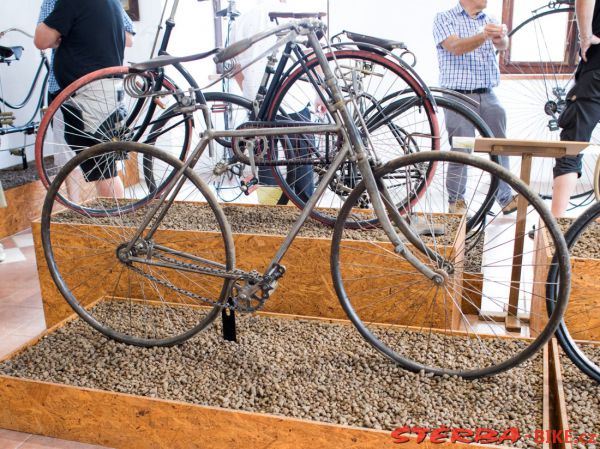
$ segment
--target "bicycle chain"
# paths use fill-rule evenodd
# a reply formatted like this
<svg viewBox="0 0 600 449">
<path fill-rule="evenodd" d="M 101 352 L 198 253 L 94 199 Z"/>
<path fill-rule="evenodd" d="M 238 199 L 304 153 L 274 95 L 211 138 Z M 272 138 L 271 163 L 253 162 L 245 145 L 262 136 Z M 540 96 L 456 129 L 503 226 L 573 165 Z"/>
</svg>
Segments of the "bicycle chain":
<svg viewBox="0 0 600 449">
<path fill-rule="evenodd" d="M 156 277 L 149 273 L 147 273 L 132 264 L 128 264 L 130 269 L 144 277 L 161 285 L 191 298 L 208 304 L 213 306 L 217 306 L 234 310 L 238 309 L 237 302 L 234 301 L 233 305 L 217 301 L 212 300 L 176 286 L 170 282 Z M 187 268 L 195 269 L 200 268 L 209 274 L 213 274 L 218 275 L 223 273 L 223 270 L 213 269 L 179 261 L 159 254 L 154 255 L 159 259 L 171 263 L 175 263 Z M 236 274 L 240 276 L 236 281 L 243 279 L 253 279 L 256 283 L 262 279 L 260 276 L 247 273 L 241 270 L 235 269 L 226 273 L 231 274 Z"/>
</svg>

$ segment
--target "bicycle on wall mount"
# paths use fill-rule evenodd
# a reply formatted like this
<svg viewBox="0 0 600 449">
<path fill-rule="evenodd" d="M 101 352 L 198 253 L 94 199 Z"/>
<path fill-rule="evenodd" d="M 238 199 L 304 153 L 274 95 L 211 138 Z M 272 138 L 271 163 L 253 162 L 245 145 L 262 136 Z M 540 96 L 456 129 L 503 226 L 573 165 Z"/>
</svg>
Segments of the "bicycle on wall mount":
<svg viewBox="0 0 600 449">
<path fill-rule="evenodd" d="M 15 156 L 21 157 L 23 170 L 28 167 L 26 148 L 34 145 L 26 143 L 26 136 L 36 134 L 46 103 L 46 95 L 50 66 L 49 60 L 44 51 L 40 51 L 40 60 L 33 79 L 24 98 L 15 102 L 8 99 L 3 88 L 2 80 L 0 77 L 0 136 L 23 133 L 24 144 L 3 150 Z M 8 66 L 20 60 L 23 50 L 22 46 L 0 46 L 0 63 Z M 31 115 L 23 121 L 18 122 L 15 116 L 15 111 L 23 109 L 30 105 L 32 100 L 35 101 L 35 107 Z M 0 32 L 0 40 L 6 35 L 14 32 L 22 34 L 29 38 L 33 39 L 32 35 L 23 30 L 16 28 L 10 28 Z M 39 86 L 39 95 L 33 95 Z"/>
<path fill-rule="evenodd" d="M 549 339 L 559 322 L 568 293 L 569 272 L 566 246 L 556 224 L 541 199 L 516 177 L 485 158 L 449 151 L 422 151 L 398 157 L 398 153 L 376 145 L 356 100 L 364 93 L 344 77 L 346 61 L 332 48 L 318 42 L 324 28 L 318 20 L 287 23 L 227 47 L 181 58 L 162 57 L 132 66 L 130 78 L 169 64 L 215 56 L 216 63 L 227 61 L 262 39 L 281 33 L 278 45 L 299 41 L 312 51 L 300 69 L 303 89 L 321 98 L 332 121 L 317 125 L 286 118 L 267 122 L 251 122 L 234 130 L 217 130 L 209 125 L 185 162 L 153 146 L 132 142 L 102 143 L 80 153 L 63 167 L 50 186 L 42 214 L 42 242 L 51 275 L 62 294 L 83 320 L 105 335 L 126 343 L 146 346 L 178 344 L 207 327 L 223 309 L 250 313 L 261 309 L 284 280 L 286 269 L 282 262 L 298 232 L 346 161 L 353 161 L 362 176 L 339 210 L 332 239 L 331 262 L 334 288 L 347 315 L 364 339 L 385 356 L 406 369 L 474 378 L 504 371 L 527 359 Z M 494 194 L 493 183 L 505 180 L 528 204 L 528 215 L 536 218 L 551 236 L 544 250 L 556 251 L 561 282 L 553 313 L 536 339 L 524 339 L 519 335 L 499 334 L 496 319 L 483 315 L 475 325 L 462 306 L 473 306 L 474 288 L 464 284 L 464 232 L 469 212 L 477 210 Z M 312 135 L 321 140 L 318 164 L 325 170 L 299 217 L 268 265 L 245 271 L 236 266 L 231 228 L 215 195 L 192 168 L 216 139 L 243 139 L 247 147 L 268 150 L 274 162 L 289 153 L 288 141 Z M 504 219 L 502 229 L 489 240 L 481 297 L 498 305 L 504 304 L 504 294 L 517 287 L 523 296 L 535 296 L 538 283 L 510 282 L 512 258 L 504 252 L 493 255 L 492 250 L 506 244 L 513 249 L 515 224 L 498 213 L 483 222 L 489 227 Z M 380 54 L 366 51 L 361 60 L 394 72 L 415 89 L 408 98 L 421 95 L 420 108 L 412 109 L 408 118 L 424 125 L 410 137 L 437 150 L 439 131 L 433 103 L 420 89 L 418 81 L 401 72 L 401 67 Z M 408 218 L 407 211 L 419 215 L 419 226 L 437 227 L 446 206 L 446 169 L 449 162 L 467 165 L 465 190 L 469 211 L 446 222 L 444 235 L 420 233 Z M 82 184 L 81 195 L 73 199 L 63 187 L 72 172 L 86 166 L 85 176 L 115 182 L 117 175 L 129 180 L 124 191 L 98 197 Z M 378 119 L 387 135 L 381 141 L 392 147 L 398 145 L 396 137 L 404 119 L 398 104 L 387 110 L 388 101 L 386 95 L 378 98 Z M 153 183 L 148 183 L 141 164 L 121 164 L 122 160 L 141 161 L 148 157 L 153 161 Z M 527 248 L 522 255 L 523 269 L 537 269 L 535 254 Z M 85 289 L 101 295 L 101 301 L 90 305 Z M 434 344 L 444 345 L 442 357 L 427 350 Z M 399 315 L 410 317 L 410 325 L 393 324 Z M 178 223 L 196 232 L 180 233 L 176 228 Z M 358 207 L 368 197 L 370 209 Z M 57 203 L 68 207 L 55 215 Z"/>
</svg>

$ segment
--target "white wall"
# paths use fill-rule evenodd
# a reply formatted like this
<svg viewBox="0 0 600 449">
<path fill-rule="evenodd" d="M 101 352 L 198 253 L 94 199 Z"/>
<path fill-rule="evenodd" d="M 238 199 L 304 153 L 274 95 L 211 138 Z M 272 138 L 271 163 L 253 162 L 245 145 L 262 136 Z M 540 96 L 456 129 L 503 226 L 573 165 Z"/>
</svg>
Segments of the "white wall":
<svg viewBox="0 0 600 449">
<path fill-rule="evenodd" d="M 25 48 L 23 58 L 7 67 L 5 64 L 0 65 L 0 95 L 6 98 L 10 103 L 18 103 L 24 98 L 34 77 L 35 71 L 40 60 L 39 51 L 35 49 L 31 39 L 19 33 L 8 33 L 0 42 L 3 46 L 20 45 Z M 140 14 L 140 21 L 134 23 L 137 33 L 133 47 L 125 50 L 125 61 L 141 61 L 149 58 L 152 45 L 159 21 L 164 2 L 157 0 L 139 0 Z M 16 2 L 1 0 L 0 5 L 0 31 L 14 27 L 20 28 L 32 34 L 37 24 L 41 0 L 20 0 Z M 209 13 L 203 10 L 210 9 L 210 2 L 198 2 L 194 0 L 182 0 L 178 17 L 188 16 L 188 28 L 200 30 L 200 34 L 212 36 L 213 31 Z M 36 136 L 24 136 L 21 133 L 0 137 L 0 150 L 5 150 L 15 146 L 22 145 L 24 141 L 29 144 L 34 142 Z M 14 112 L 17 118 L 15 124 L 19 125 L 30 118 L 34 110 L 35 98 L 28 107 Z M 20 158 L 9 155 L 7 151 L 0 151 L 0 168 L 20 164 Z M 194 27 L 189 24 L 196 17 L 200 17 L 202 26 Z M 27 150 L 28 160 L 33 160 L 33 146 Z M 185 39 L 190 36 L 180 33 L 178 39 Z M 201 48 L 208 48 L 213 44 L 211 40 Z"/>
<path fill-rule="evenodd" d="M 432 33 L 433 20 L 436 13 L 448 9 L 456 5 L 457 0 L 420 0 L 416 2 L 405 0 L 374 0 L 349 2 L 345 0 L 330 0 L 330 34 L 332 35 L 344 30 L 405 42 L 410 50 L 416 54 L 418 59 L 416 69 L 419 74 L 428 84 L 437 85 L 439 73 L 436 53 Z"/>
</svg>

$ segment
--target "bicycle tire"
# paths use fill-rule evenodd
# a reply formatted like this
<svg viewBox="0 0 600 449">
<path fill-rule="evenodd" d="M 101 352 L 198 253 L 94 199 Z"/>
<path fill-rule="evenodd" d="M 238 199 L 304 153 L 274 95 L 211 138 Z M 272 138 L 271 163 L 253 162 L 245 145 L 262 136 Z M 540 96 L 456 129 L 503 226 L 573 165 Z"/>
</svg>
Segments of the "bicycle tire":
<svg viewBox="0 0 600 449">
<path fill-rule="evenodd" d="M 88 146 L 106 141 L 144 141 L 149 138 L 152 143 L 174 153 L 180 160 L 184 160 L 191 144 L 193 125 L 192 115 L 178 113 L 176 104 L 165 106 L 165 102 L 174 97 L 162 96 L 156 100 L 152 98 L 137 98 L 128 96 L 120 85 L 122 79 L 132 73 L 128 67 L 111 67 L 93 72 L 77 80 L 62 91 L 49 107 L 40 124 L 35 144 L 36 165 L 43 184 L 47 189 L 52 178 L 63 163 L 75 154 L 76 145 Z M 178 88 L 165 77 L 161 86 L 169 92 L 176 92 Z M 67 132 L 55 134 L 49 131 L 52 123 L 63 126 Z M 83 104 L 89 111 L 87 116 L 79 115 L 78 108 Z M 165 131 L 161 131 L 159 124 L 169 124 Z M 63 197 L 63 204 L 69 206 L 69 198 Z M 50 151 L 54 157 L 48 159 Z M 98 119 L 95 124 L 91 119 Z M 89 131 L 90 128 L 98 131 Z"/>
<path fill-rule="evenodd" d="M 586 325 L 584 333 L 573 328 L 574 334 L 569 329 L 568 322 L 580 322 L 581 310 L 570 313 L 568 306 L 556 332 L 556 337 L 565 353 L 580 370 L 595 381 L 600 383 L 600 358 L 590 355 L 590 351 L 586 351 L 585 340 L 591 340 L 583 334 L 596 329 Z M 573 222 L 565 234 L 565 238 L 568 248 L 571 252 L 573 257 L 578 257 L 574 249 L 580 239 L 591 225 L 595 224 L 600 215 L 600 203 L 595 203 Z M 546 305 L 549 315 L 554 311 L 554 301 L 556 297 L 559 281 L 555 264 L 555 258 L 553 258 L 547 280 L 547 298 Z M 594 309 L 587 309 L 586 314 L 586 321 L 592 322 L 591 318 L 594 314 Z"/>
<path fill-rule="evenodd" d="M 200 273 L 196 273 L 167 266 L 152 265 L 123 259 L 123 249 L 129 241 L 147 213 L 153 213 L 152 204 L 145 201 L 146 208 L 141 210 L 130 207 L 136 196 L 147 197 L 141 177 L 138 184 L 125 189 L 125 195 L 118 194 L 97 196 L 93 190 L 79 200 L 86 208 L 64 210 L 53 216 L 58 200 L 58 193 L 72 172 L 88 161 L 105 160 L 116 152 L 137 153 L 136 160 L 141 161 L 146 156 L 162 163 L 165 179 L 184 166 L 180 160 L 151 146 L 133 142 L 110 142 L 96 145 L 73 158 L 61 169 L 51 184 L 43 206 L 41 224 L 42 246 L 51 275 L 57 287 L 68 303 L 82 319 L 107 337 L 125 343 L 140 346 L 169 346 L 182 342 L 208 326 L 220 312 L 227 299 L 230 286 L 229 280 Z M 167 210 L 162 209 L 156 233 L 151 237 L 147 230 L 132 249 L 134 256 L 138 246 L 152 243 L 153 252 L 147 252 L 146 261 L 153 259 L 164 264 L 183 259 L 181 255 L 161 252 L 160 243 L 217 262 L 228 272 L 235 267 L 235 253 L 233 240 L 228 222 L 215 197 L 198 175 L 188 168 L 183 174 L 181 188 L 177 188 L 177 201 Z M 179 200 L 202 201 L 205 229 L 213 229 L 213 233 L 186 233 L 183 237 L 173 229 L 173 220 L 177 220 L 177 207 L 188 207 Z M 96 202 L 95 208 L 106 208 L 106 213 L 94 216 L 86 213 L 88 202 Z M 103 167 L 104 179 L 110 180 L 113 170 Z M 101 301 L 96 305 L 90 302 L 97 299 Z M 192 263 L 203 264 L 197 260 L 192 259 Z M 172 254 L 166 260 L 164 254 Z M 193 287 L 196 294 L 189 290 Z M 200 299 L 205 298 L 206 305 Z"/>
<path fill-rule="evenodd" d="M 355 82 L 362 76 L 360 97 L 372 105 L 381 100 L 387 102 L 393 99 L 393 92 L 416 99 L 413 109 L 405 111 L 407 118 L 418 110 L 422 113 L 421 134 L 406 132 L 414 139 L 419 140 L 420 147 L 437 150 L 438 143 L 434 136 L 439 135 L 437 122 L 432 104 L 419 81 L 407 70 L 396 62 L 378 53 L 359 50 L 336 50 L 325 54 L 328 61 L 334 61 L 333 71 L 339 78 L 352 76 Z M 281 164 L 272 166 L 273 176 L 287 197 L 298 207 L 302 209 L 315 186 L 320 182 L 318 174 L 325 171 L 333 157 L 327 155 L 328 150 L 317 149 L 318 145 L 329 145 L 335 149 L 336 137 L 326 136 L 317 145 L 305 143 L 316 139 L 315 135 L 288 136 L 284 139 L 271 139 L 269 161 L 287 161 L 290 165 Z M 315 57 L 305 60 L 306 69 L 300 66 L 285 78 L 274 95 L 265 119 L 270 122 L 285 120 L 292 116 L 295 121 L 312 121 L 315 114 L 310 109 L 306 118 L 300 118 L 299 106 L 306 105 L 318 96 L 313 85 L 307 82 L 307 72 L 317 78 L 314 68 L 318 66 Z M 335 223 L 337 209 L 343 204 L 344 198 L 359 181 L 357 168 L 348 160 L 338 171 L 336 178 L 328 189 L 328 195 L 320 200 L 319 208 L 310 213 L 312 217 L 330 226 Z M 385 143 L 389 133 L 399 146 L 415 147 L 411 139 L 402 140 L 402 135 L 394 134 L 396 125 L 402 130 L 401 124 L 391 124 L 385 120 L 377 120 L 376 124 L 381 131 L 376 140 Z M 399 155 L 396 149 L 385 149 L 383 144 L 376 151 L 383 162 Z M 422 189 L 426 187 L 435 168 L 430 166 L 422 180 Z M 342 86 L 348 96 L 356 96 L 348 86 Z M 370 76 L 379 81 L 371 83 L 363 80 Z M 294 142 L 298 142 L 298 148 L 294 148 Z M 325 116 L 326 120 L 332 121 L 331 117 Z M 398 122 L 404 117 L 395 117 Z M 369 117 L 362 117 L 367 123 Z M 367 86 L 374 91 L 366 91 Z M 368 129 L 371 134 L 376 129 Z M 317 171 L 313 171 L 310 167 L 315 167 Z M 358 115 L 362 112 L 352 111 Z"/>
<path fill-rule="evenodd" d="M 369 344 L 403 368 L 415 372 L 425 371 L 437 375 L 454 375 L 470 378 L 489 376 L 508 370 L 529 358 L 550 338 L 559 324 L 568 299 L 570 273 L 569 256 L 563 236 L 543 200 L 516 177 L 499 165 L 473 155 L 445 151 L 413 153 L 397 158 L 374 172 L 381 192 L 387 192 L 386 183 L 403 170 L 410 171 L 414 165 L 438 161 L 438 173 L 444 173 L 444 164 L 451 162 L 468 165 L 471 178 L 470 188 L 477 189 L 479 182 L 497 178 L 507 182 L 527 203 L 529 215 L 535 211 L 546 226 L 551 237 L 548 250 L 556 252 L 559 277 L 562 281 L 553 312 L 545 327 L 534 340 L 523 340 L 520 335 L 499 335 L 498 324 L 487 310 L 484 301 L 499 307 L 505 304 L 512 290 L 520 297 L 527 295 L 532 299 L 542 296 L 529 275 L 522 277 L 518 287 L 512 283 L 511 270 L 504 269 L 515 264 L 526 268 L 536 260 L 535 252 L 526 247 L 513 261 L 512 252 L 514 241 L 509 238 L 518 230 L 516 220 L 507 221 L 500 212 L 485 222 L 486 242 L 482 255 L 481 279 L 482 287 L 476 288 L 463 283 L 464 274 L 468 272 L 460 228 L 465 221 L 465 214 L 456 225 L 444 224 L 444 235 L 436 235 L 436 199 L 446 191 L 444 182 L 431 184 L 420 203 L 420 209 L 415 209 L 417 220 L 411 228 L 416 233 L 419 227 L 435 236 L 429 238 L 408 235 L 411 251 L 427 266 L 445 278 L 442 286 L 436 285 L 404 260 L 399 249 L 373 231 L 362 233 L 358 242 L 347 224 L 350 214 L 360 215 L 353 207 L 364 193 L 365 186 L 362 182 L 352 193 L 341 209 L 334 230 L 331 253 L 332 278 L 340 302 L 348 317 Z M 395 210 L 393 198 L 387 198 L 388 214 L 394 224 L 399 227 L 400 214 Z M 463 312 L 465 305 L 477 308 L 476 322 Z M 427 245 L 434 255 L 417 250 L 420 244 Z M 525 304 L 514 309 L 517 314 L 528 310 Z M 477 294 L 481 297 L 479 306 L 470 294 Z"/>
</svg>

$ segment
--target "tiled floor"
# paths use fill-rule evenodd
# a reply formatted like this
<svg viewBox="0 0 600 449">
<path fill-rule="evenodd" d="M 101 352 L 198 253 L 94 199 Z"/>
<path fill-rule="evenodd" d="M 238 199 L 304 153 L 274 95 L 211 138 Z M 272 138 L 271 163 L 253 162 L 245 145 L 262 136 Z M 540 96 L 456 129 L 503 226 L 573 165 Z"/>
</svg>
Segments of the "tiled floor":
<svg viewBox="0 0 600 449">
<path fill-rule="evenodd" d="M 46 329 L 39 286 L 32 236 L 30 230 L 11 237 L 0 240 L 1 244 L 5 247 L 6 259 L 0 263 L 0 358 L 13 351 Z M 101 449 L 100 446 L 91 445 L 0 429 L 0 449 Z"/>
</svg>

